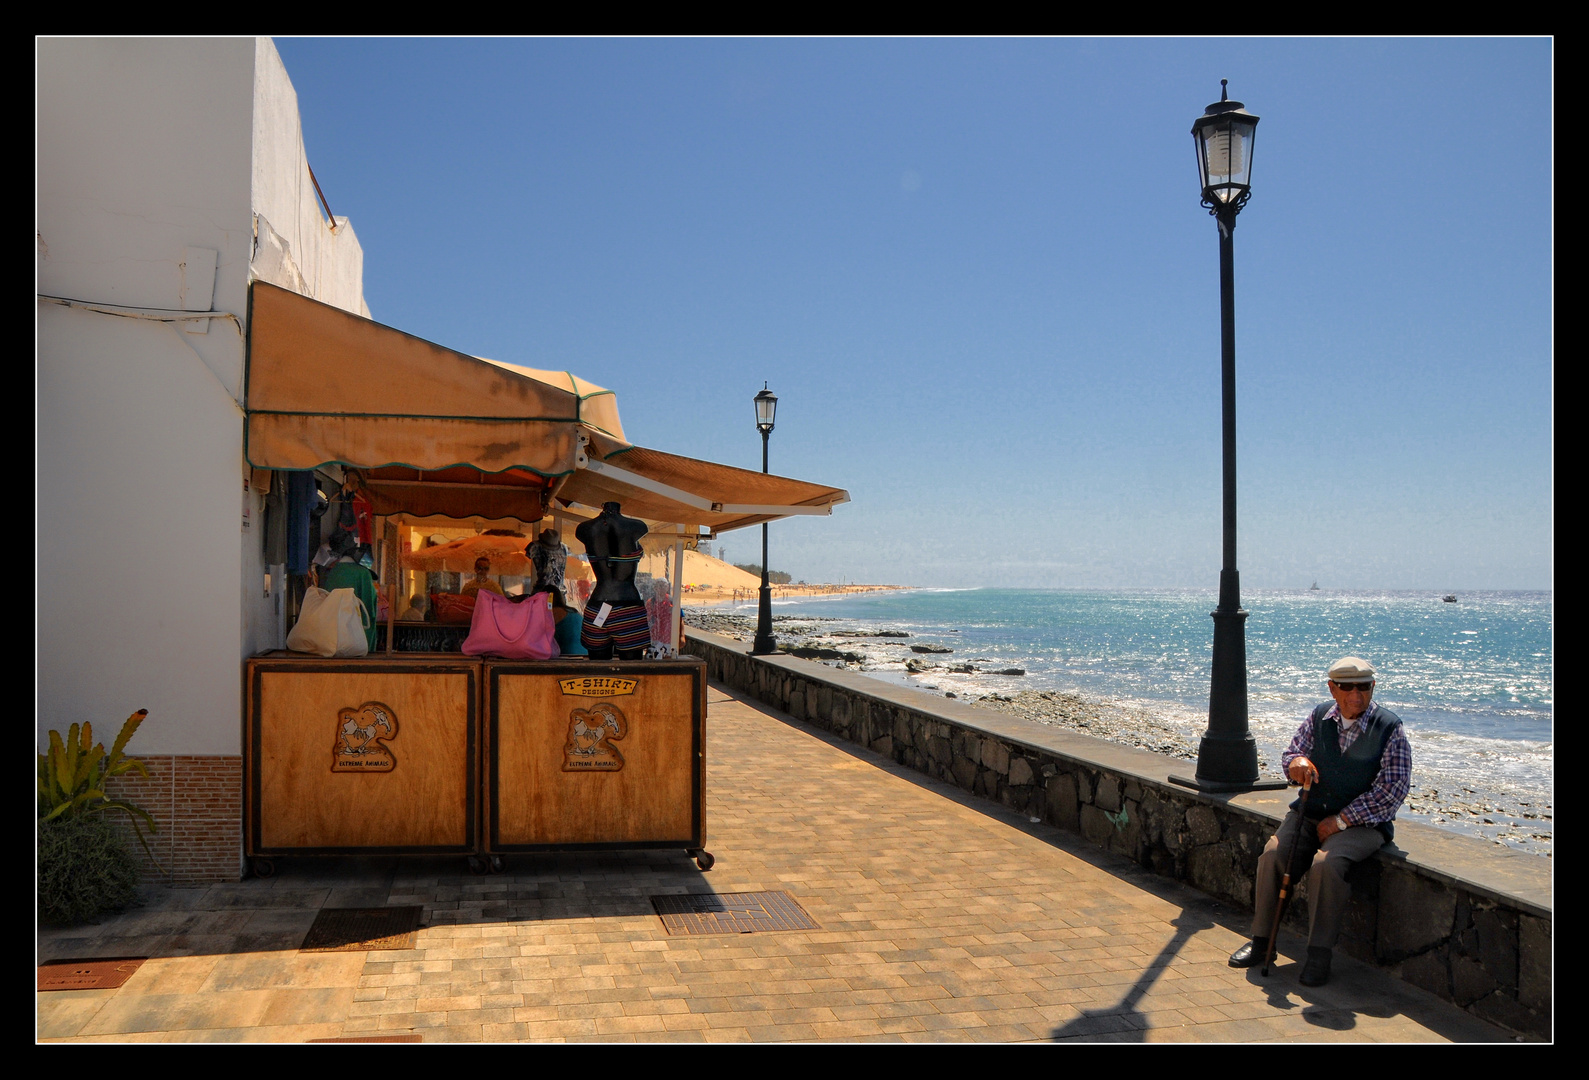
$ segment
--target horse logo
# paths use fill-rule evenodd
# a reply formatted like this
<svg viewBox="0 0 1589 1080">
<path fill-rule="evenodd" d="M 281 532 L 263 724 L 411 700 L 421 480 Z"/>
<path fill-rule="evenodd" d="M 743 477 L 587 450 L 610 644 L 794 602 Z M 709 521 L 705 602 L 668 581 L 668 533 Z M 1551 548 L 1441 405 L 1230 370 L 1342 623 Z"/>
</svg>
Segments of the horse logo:
<svg viewBox="0 0 1589 1080">
<path fill-rule="evenodd" d="M 624 767 L 624 757 L 611 743 L 625 736 L 628 730 L 628 721 L 617 707 L 607 702 L 594 704 L 589 710 L 578 708 L 571 710 L 569 733 L 564 749 L 563 771 L 618 771 Z"/>
<path fill-rule="evenodd" d="M 335 745 L 334 743 L 332 772 L 390 772 L 395 768 L 396 760 L 386 741 L 394 738 L 397 732 L 397 719 L 392 709 L 383 703 L 371 701 L 354 708 L 345 708 L 338 711 Z"/>
</svg>

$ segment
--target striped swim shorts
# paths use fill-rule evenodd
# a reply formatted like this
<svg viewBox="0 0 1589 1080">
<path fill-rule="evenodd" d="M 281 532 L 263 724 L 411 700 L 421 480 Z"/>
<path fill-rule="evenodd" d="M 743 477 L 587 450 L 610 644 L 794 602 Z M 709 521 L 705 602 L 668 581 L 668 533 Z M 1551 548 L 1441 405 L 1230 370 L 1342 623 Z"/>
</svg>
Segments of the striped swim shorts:
<svg viewBox="0 0 1589 1080">
<path fill-rule="evenodd" d="M 651 644 L 650 628 L 645 605 L 625 605 L 612 608 L 603 626 L 597 627 L 593 621 L 598 614 L 601 605 L 592 603 L 585 609 L 581 631 L 581 642 L 588 649 L 597 649 L 610 646 L 617 650 L 636 650 L 645 648 Z"/>
</svg>

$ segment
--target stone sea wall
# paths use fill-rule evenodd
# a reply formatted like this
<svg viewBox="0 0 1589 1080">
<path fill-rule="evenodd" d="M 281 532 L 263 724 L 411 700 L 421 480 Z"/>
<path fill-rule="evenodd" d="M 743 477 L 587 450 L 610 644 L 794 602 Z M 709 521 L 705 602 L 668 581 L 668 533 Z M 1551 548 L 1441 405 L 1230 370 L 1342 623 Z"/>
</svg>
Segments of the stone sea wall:
<svg viewBox="0 0 1589 1080">
<path fill-rule="evenodd" d="M 710 678 L 896 762 L 1074 833 L 1094 845 L 1249 910 L 1257 858 L 1293 796 L 1285 791 L 1211 797 L 1169 781 L 1170 773 L 1191 773 L 1191 766 L 1154 753 L 1033 724 L 789 656 L 751 657 L 746 644 L 689 627 L 684 651 L 705 658 Z M 1552 903 L 1549 861 L 1424 826 L 1398 825 L 1396 844 L 1353 871 L 1353 896 L 1339 948 L 1494 1022 L 1527 1033 L 1550 1036 Z M 1292 905 L 1288 926 L 1306 935 L 1305 902 Z"/>
</svg>

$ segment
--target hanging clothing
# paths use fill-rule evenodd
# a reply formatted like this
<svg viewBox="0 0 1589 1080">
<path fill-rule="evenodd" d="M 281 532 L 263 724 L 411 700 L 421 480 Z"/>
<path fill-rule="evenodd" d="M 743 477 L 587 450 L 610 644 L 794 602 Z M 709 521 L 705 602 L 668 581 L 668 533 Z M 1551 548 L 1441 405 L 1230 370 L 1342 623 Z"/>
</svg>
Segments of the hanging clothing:
<svg viewBox="0 0 1589 1080">
<path fill-rule="evenodd" d="M 285 473 L 287 494 L 286 520 L 286 562 L 289 573 L 302 575 L 308 573 L 313 550 L 310 545 L 312 511 L 317 505 L 317 487 L 313 470 L 293 470 Z"/>
</svg>

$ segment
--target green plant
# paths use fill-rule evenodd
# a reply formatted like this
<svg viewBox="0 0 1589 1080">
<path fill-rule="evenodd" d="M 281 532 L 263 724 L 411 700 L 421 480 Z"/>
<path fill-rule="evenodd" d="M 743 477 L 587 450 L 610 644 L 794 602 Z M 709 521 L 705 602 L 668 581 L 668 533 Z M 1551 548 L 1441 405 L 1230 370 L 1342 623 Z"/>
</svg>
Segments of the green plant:
<svg viewBox="0 0 1589 1080">
<path fill-rule="evenodd" d="M 38 828 L 38 914 L 43 923 L 68 925 L 88 920 L 104 912 L 120 909 L 135 901 L 139 869 L 122 833 L 111 820 L 98 813 L 40 821 Z"/>
<path fill-rule="evenodd" d="M 158 864 L 144 837 L 140 820 L 153 832 L 159 831 L 153 818 L 144 810 L 127 802 L 110 798 L 104 790 L 107 779 L 135 771 L 147 778 L 148 770 L 140 760 L 124 756 L 124 748 L 148 714 L 148 709 L 141 709 L 128 717 L 108 753 L 102 744 L 93 744 L 91 723 L 72 724 L 65 739 L 55 730 L 49 731 L 49 751 L 38 755 L 38 813 L 41 831 L 46 823 L 73 820 L 114 810 L 126 813 L 145 852 Z"/>
</svg>

